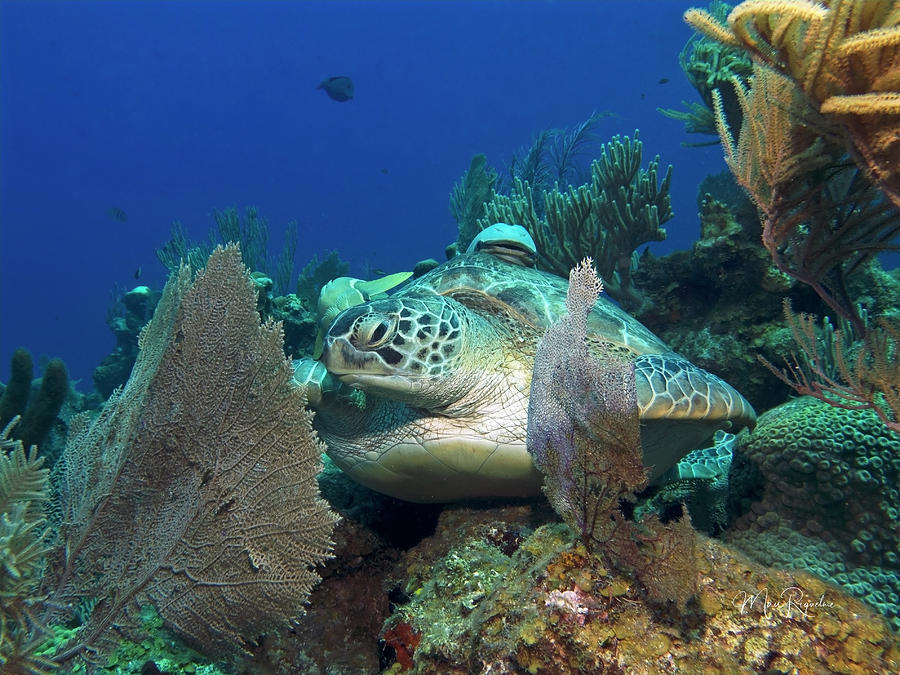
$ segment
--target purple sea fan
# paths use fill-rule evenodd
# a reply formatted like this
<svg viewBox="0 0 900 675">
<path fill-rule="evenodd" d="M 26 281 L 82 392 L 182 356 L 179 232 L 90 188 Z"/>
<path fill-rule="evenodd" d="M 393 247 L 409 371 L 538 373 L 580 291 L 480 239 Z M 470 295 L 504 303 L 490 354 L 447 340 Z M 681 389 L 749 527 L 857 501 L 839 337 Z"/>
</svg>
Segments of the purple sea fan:
<svg viewBox="0 0 900 675">
<path fill-rule="evenodd" d="M 592 261 L 587 258 L 571 271 L 566 306 L 568 312 L 547 330 L 537 349 L 530 395 L 527 437 L 527 446 L 536 465 L 545 476 L 544 490 L 551 503 L 564 520 L 579 532 L 587 546 L 605 541 L 609 538 L 619 500 L 644 485 L 647 476 L 643 465 L 633 364 L 601 347 L 588 347 L 587 319 L 603 287 L 592 266 Z"/>
</svg>

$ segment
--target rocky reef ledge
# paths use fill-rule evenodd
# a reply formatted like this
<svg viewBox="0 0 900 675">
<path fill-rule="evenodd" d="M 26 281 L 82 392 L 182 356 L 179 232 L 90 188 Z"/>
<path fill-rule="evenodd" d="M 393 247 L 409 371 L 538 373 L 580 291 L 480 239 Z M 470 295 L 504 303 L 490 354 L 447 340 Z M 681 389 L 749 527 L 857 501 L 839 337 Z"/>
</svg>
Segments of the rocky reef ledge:
<svg viewBox="0 0 900 675">
<path fill-rule="evenodd" d="M 274 671 L 301 666 L 308 672 L 380 672 L 457 673 L 508 672 L 555 673 L 578 672 L 607 673 L 825 673 L 900 672 L 900 642 L 883 617 L 836 587 L 804 572 L 788 572 L 762 566 L 722 542 L 698 534 L 694 548 L 697 591 L 682 610 L 673 602 L 651 602 L 639 585 L 619 572 L 606 569 L 580 545 L 569 527 L 557 522 L 543 501 L 497 508 L 449 506 L 440 514 L 434 533 L 406 550 L 393 548 L 351 520 L 344 520 L 336 535 L 345 548 L 311 599 L 310 612 L 290 634 L 268 641 L 263 652 Z"/>
</svg>

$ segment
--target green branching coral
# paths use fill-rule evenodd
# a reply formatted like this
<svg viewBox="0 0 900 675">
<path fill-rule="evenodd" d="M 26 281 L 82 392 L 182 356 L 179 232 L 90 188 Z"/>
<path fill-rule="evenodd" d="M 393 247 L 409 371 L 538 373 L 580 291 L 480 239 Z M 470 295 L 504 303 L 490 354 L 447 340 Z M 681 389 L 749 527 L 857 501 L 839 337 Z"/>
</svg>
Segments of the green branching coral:
<svg viewBox="0 0 900 675">
<path fill-rule="evenodd" d="M 487 166 L 487 159 L 482 153 L 473 157 L 469 169 L 454 186 L 450 200 L 450 212 L 458 224 L 458 239 L 448 250 L 448 255 L 465 250 L 481 230 L 495 222 L 484 222 L 485 206 L 494 199 L 496 193 L 509 194 L 519 182 L 539 192 L 564 189 L 585 182 L 589 168 L 589 160 L 597 149 L 596 125 L 613 114 L 605 111 L 595 111 L 586 119 L 572 127 L 543 129 L 536 134 L 531 144 L 514 153 L 503 176 Z M 539 201 L 533 204 L 537 219 L 544 219 L 544 202 Z"/>
<path fill-rule="evenodd" d="M 741 129 L 742 112 L 734 93 L 734 81 L 747 85 L 752 73 L 752 63 L 748 55 L 741 49 L 721 43 L 705 36 L 695 34 L 688 41 L 679 56 L 680 65 L 688 80 L 700 96 L 702 103 L 683 101 L 688 110 L 657 109 L 663 114 L 671 118 L 683 121 L 687 132 L 717 136 L 713 97 L 713 91 L 718 91 L 723 98 L 726 118 L 731 129 Z M 728 4 L 715 0 L 709 7 L 710 14 L 723 21 L 732 7 Z M 718 144 L 716 140 L 703 143 L 693 143 L 685 145 L 709 145 Z"/>
<path fill-rule="evenodd" d="M 494 194 L 494 187 L 497 181 L 498 175 L 494 170 L 487 166 L 487 159 L 485 155 L 479 154 L 472 158 L 469 168 L 459 181 L 455 184 L 451 195 L 449 207 L 451 214 L 457 222 L 459 231 L 458 242 L 459 250 L 465 251 L 469 244 L 482 228 L 478 224 L 478 220 L 483 214 L 485 204 L 491 200 Z"/>
<path fill-rule="evenodd" d="M 564 277 L 585 257 L 593 258 L 608 293 L 628 309 L 641 308 L 647 301 L 632 284 L 633 254 L 642 243 L 665 240 L 666 232 L 660 225 L 673 216 L 669 192 L 672 166 L 668 167 L 662 181 L 658 182 L 659 156 L 655 157 L 646 169 L 642 169 L 642 144 L 635 130 L 634 138 L 614 136 L 609 143 L 602 146 L 600 158 L 591 163 L 591 182 L 561 192 L 557 189 L 543 190 L 537 198 L 529 182 L 516 178 L 510 196 L 498 194 L 485 207 L 484 216 L 478 221 L 482 228 L 498 222 L 523 225 L 529 232 L 538 246 L 538 267 Z"/>
<path fill-rule="evenodd" d="M 217 232 L 211 232 L 206 242 L 189 241 L 181 223 L 177 221 L 172 225 L 170 240 L 156 251 L 157 257 L 170 272 L 176 273 L 183 261 L 195 272 L 202 269 L 217 243 L 226 244 L 231 243 L 240 244 L 244 264 L 253 272 L 265 273 L 272 278 L 275 290 L 280 296 L 289 292 L 293 276 L 293 269 L 298 237 L 297 221 L 291 221 L 286 225 L 284 245 L 277 257 L 270 257 L 268 253 L 269 228 L 267 219 L 260 215 L 256 207 L 247 206 L 243 218 L 235 207 L 213 211 Z"/>
<path fill-rule="evenodd" d="M 37 617 L 41 612 L 43 598 L 40 594 L 39 586 L 49 548 L 47 541 L 49 534 L 44 511 L 49 498 L 48 470 L 43 467 L 43 458 L 37 456 L 37 449 L 33 445 L 27 452 L 21 441 L 10 439 L 10 431 L 20 418 L 16 417 L 0 432 L 0 673 L 39 673 L 51 669 L 54 664 L 35 653 L 37 643 L 36 638 L 45 630 Z"/>
</svg>

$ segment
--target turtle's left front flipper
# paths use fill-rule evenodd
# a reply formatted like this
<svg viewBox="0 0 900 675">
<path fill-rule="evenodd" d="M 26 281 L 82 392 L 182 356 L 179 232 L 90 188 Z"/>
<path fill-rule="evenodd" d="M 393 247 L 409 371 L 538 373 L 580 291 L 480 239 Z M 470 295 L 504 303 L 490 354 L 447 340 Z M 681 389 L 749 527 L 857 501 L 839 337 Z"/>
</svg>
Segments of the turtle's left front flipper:
<svg viewBox="0 0 900 675">
<path fill-rule="evenodd" d="M 650 480 L 653 481 L 690 451 L 702 447 L 718 429 L 735 432 L 742 428 L 755 426 L 756 414 L 750 403 L 735 389 L 723 380 L 675 354 L 644 354 L 635 359 L 635 381 L 641 421 L 641 441 L 645 452 L 644 463 L 650 470 Z"/>
</svg>

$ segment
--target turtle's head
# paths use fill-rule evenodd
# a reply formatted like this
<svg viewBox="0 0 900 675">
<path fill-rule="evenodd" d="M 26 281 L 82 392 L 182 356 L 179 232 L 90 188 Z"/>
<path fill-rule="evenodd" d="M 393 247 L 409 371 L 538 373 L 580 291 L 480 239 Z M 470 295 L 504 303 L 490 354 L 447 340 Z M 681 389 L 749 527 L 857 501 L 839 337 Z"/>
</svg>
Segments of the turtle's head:
<svg viewBox="0 0 900 675">
<path fill-rule="evenodd" d="M 323 360 L 328 370 L 350 385 L 372 393 L 426 407 L 431 403 L 437 405 L 447 393 L 444 386 L 459 369 L 465 350 L 470 314 L 459 302 L 440 296 L 422 298 L 396 297 L 373 301 L 346 309 L 336 317 L 328 329 L 324 339 Z"/>
</svg>

